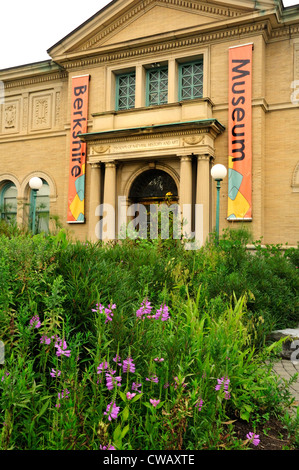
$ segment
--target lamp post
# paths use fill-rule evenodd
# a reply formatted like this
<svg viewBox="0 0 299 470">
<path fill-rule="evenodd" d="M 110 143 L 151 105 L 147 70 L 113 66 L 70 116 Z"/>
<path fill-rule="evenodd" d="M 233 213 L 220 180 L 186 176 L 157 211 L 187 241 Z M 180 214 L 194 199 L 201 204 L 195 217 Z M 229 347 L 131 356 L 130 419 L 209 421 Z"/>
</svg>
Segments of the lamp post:
<svg viewBox="0 0 299 470">
<path fill-rule="evenodd" d="M 227 174 L 227 170 L 225 166 L 220 164 L 217 164 L 213 166 L 211 170 L 211 174 L 212 178 L 216 181 L 217 185 L 216 184 L 217 193 L 216 214 L 216 244 L 218 244 L 219 240 L 219 219 L 220 197 L 220 185 L 221 181 L 225 178 Z"/>
<path fill-rule="evenodd" d="M 43 184 L 42 180 L 38 177 L 34 177 L 30 179 L 29 184 L 30 187 L 33 192 L 33 199 L 32 218 L 32 233 L 35 234 L 35 228 L 36 208 L 36 199 L 38 190 L 41 189 L 41 188 Z"/>
</svg>

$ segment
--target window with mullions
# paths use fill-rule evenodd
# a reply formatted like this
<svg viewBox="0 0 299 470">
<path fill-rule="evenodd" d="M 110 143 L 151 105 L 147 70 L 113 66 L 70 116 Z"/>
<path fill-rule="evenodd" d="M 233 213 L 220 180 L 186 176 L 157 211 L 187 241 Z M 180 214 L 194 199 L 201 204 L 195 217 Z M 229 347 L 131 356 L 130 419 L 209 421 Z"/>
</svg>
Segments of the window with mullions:
<svg viewBox="0 0 299 470">
<path fill-rule="evenodd" d="M 203 97 L 203 60 L 195 62 L 184 64 L 179 65 L 179 100 L 188 100 Z"/>
<path fill-rule="evenodd" d="M 135 72 L 119 75 L 117 75 L 116 80 L 116 109 L 121 110 L 134 108 L 135 104 Z"/>
<path fill-rule="evenodd" d="M 146 106 L 150 106 L 164 104 L 168 102 L 168 68 L 157 68 L 155 69 L 150 69 L 147 71 L 146 90 Z"/>
<path fill-rule="evenodd" d="M 0 193 L 0 206 L 1 218 L 9 222 L 12 222 L 16 220 L 17 210 L 17 190 L 16 186 L 12 183 L 7 183 L 2 189 Z"/>
</svg>

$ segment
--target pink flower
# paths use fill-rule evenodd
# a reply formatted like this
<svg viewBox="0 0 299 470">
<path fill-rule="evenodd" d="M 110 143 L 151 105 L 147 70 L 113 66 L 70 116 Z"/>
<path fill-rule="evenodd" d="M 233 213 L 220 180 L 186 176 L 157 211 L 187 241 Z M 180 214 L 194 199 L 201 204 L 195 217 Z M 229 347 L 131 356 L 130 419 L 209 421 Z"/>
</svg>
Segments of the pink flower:
<svg viewBox="0 0 299 470">
<path fill-rule="evenodd" d="M 97 374 L 99 374 L 103 372 L 103 370 L 107 370 L 109 366 L 107 362 L 104 363 L 103 361 L 97 368 Z"/>
<path fill-rule="evenodd" d="M 51 338 L 49 338 L 45 335 L 43 335 L 40 340 L 40 343 L 49 345 L 51 342 Z"/>
<path fill-rule="evenodd" d="M 160 400 L 152 399 L 150 399 L 150 403 L 155 407 L 160 403 Z"/>
<path fill-rule="evenodd" d="M 67 346 L 66 341 L 60 339 L 59 338 L 55 344 L 55 348 L 56 346 L 57 350 L 56 354 L 58 357 L 63 355 L 70 358 L 71 352 L 70 350 L 67 350 Z"/>
<path fill-rule="evenodd" d="M 144 314 L 145 315 L 149 315 L 151 313 L 152 307 L 150 302 L 146 299 L 144 299 L 141 304 L 141 306 L 136 312 L 137 319 L 138 318 L 142 318 Z"/>
<path fill-rule="evenodd" d="M 58 393 L 58 399 L 64 398 L 68 398 L 68 396 L 70 392 L 69 393 L 68 389 L 63 389 L 61 393 Z"/>
<path fill-rule="evenodd" d="M 96 304 L 96 309 L 92 309 L 93 312 L 98 312 L 103 313 L 107 316 L 106 317 L 105 323 L 108 323 L 108 321 L 112 321 L 112 319 L 113 315 L 112 310 L 116 309 L 116 304 L 109 304 L 107 309 L 101 304 Z"/>
<path fill-rule="evenodd" d="M 121 376 L 113 377 L 111 374 L 107 373 L 106 376 L 106 385 L 109 391 L 113 390 L 114 386 L 114 385 L 121 386 L 121 383 L 120 383 L 122 379 Z"/>
<path fill-rule="evenodd" d="M 158 358 L 158 357 L 153 360 L 156 362 L 163 362 L 164 360 L 164 358 Z"/>
<path fill-rule="evenodd" d="M 222 379 L 217 379 L 218 384 L 215 386 L 215 390 L 218 391 L 221 389 L 222 385 L 223 385 L 224 390 L 226 391 L 228 390 L 228 386 L 230 381 L 226 376 L 226 380 L 225 377 L 220 378 Z"/>
<path fill-rule="evenodd" d="M 30 326 L 36 328 L 40 328 L 41 326 L 41 324 L 39 316 L 33 316 L 30 321 Z"/>
<path fill-rule="evenodd" d="M 109 447 L 100 445 L 100 450 L 116 450 L 115 447 L 114 448 L 111 444 Z"/>
<path fill-rule="evenodd" d="M 201 411 L 203 403 L 203 401 L 201 398 L 198 403 L 197 401 L 196 405 L 195 403 L 195 408 L 198 407 L 198 410 Z"/>
<path fill-rule="evenodd" d="M 135 371 L 135 365 L 131 357 L 128 357 L 127 359 L 123 361 L 123 371 L 126 372 L 128 371 L 134 373 Z"/>
<path fill-rule="evenodd" d="M 143 385 L 141 383 L 137 384 L 134 382 L 133 382 L 132 386 L 132 390 L 137 391 L 135 392 L 141 393 L 141 391 L 137 389 L 139 388 Z"/>
<path fill-rule="evenodd" d="M 60 400 L 64 398 L 67 399 L 70 392 L 69 393 L 68 389 L 64 389 L 66 390 L 62 390 L 61 394 L 59 391 L 58 396 L 58 400 Z M 54 405 L 59 408 L 61 406 L 59 402 L 58 404 Z"/>
<path fill-rule="evenodd" d="M 148 378 L 146 378 L 146 381 L 155 382 L 153 383 L 158 383 L 159 381 L 158 377 L 156 375 Z"/>
<path fill-rule="evenodd" d="M 155 315 L 154 318 L 157 319 L 161 318 L 161 321 L 167 321 L 169 318 L 169 314 L 168 307 L 164 304 L 165 305 L 161 305 L 160 309 L 157 310 Z"/>
<path fill-rule="evenodd" d="M 259 435 L 257 435 L 251 432 L 250 432 L 245 436 L 250 440 L 251 440 L 254 445 L 257 446 L 260 442 Z"/>
<path fill-rule="evenodd" d="M 133 393 L 127 392 L 126 396 L 128 400 L 131 400 L 136 394 L 137 393 Z"/>
<path fill-rule="evenodd" d="M 52 369 L 50 373 L 51 376 L 54 377 L 59 377 L 61 375 L 61 371 L 59 370 L 56 371 L 56 370 L 52 368 Z"/>
<path fill-rule="evenodd" d="M 113 359 L 114 363 L 115 362 L 120 366 L 122 365 L 121 361 L 121 357 L 118 355 L 116 355 Z"/>
<path fill-rule="evenodd" d="M 106 412 L 103 414 L 108 416 L 108 420 L 111 421 L 112 419 L 116 419 L 120 408 L 116 406 L 115 402 L 111 402 L 107 407 Z"/>
</svg>

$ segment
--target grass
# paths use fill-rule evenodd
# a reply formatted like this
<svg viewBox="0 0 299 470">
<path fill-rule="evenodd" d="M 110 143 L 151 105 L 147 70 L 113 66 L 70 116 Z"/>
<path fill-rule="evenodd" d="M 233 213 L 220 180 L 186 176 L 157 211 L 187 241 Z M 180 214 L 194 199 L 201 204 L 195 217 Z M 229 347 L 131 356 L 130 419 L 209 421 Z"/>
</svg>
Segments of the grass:
<svg viewBox="0 0 299 470">
<path fill-rule="evenodd" d="M 282 344 L 267 344 L 266 335 L 273 326 L 297 321 L 296 292 L 298 286 L 297 255 L 295 249 L 284 255 L 278 247 L 261 248 L 257 243 L 257 253 L 254 257 L 245 250 L 243 234 L 224 234 L 218 247 L 212 243 L 194 253 L 169 242 L 125 242 L 121 245 L 105 246 L 72 242 L 63 231 L 53 235 L 8 234 L 6 230 L 0 241 L 0 338 L 5 346 L 5 364 L 0 367 L 0 450 L 95 450 L 112 447 L 118 450 L 184 450 L 253 449 L 255 444 L 245 436 L 248 432 L 257 433 L 262 444 L 261 428 L 266 430 L 268 421 L 280 422 L 287 438 L 286 449 L 298 448 L 298 417 L 293 418 L 285 411 L 293 402 L 288 383 L 282 383 L 271 369 Z"/>
</svg>

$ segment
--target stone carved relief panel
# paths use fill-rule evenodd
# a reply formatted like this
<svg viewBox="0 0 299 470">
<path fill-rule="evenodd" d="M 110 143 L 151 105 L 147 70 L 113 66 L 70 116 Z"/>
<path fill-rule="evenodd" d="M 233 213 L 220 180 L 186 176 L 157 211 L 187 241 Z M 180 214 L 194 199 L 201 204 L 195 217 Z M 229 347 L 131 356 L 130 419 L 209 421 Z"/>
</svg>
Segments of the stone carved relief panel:
<svg viewBox="0 0 299 470">
<path fill-rule="evenodd" d="M 295 42 L 293 46 L 294 50 L 294 58 L 293 71 L 294 73 L 293 80 L 290 85 L 291 89 L 290 99 L 293 106 L 299 106 L 299 43 Z"/>
<path fill-rule="evenodd" d="M 20 129 L 19 130 L 20 114 L 20 106 L 21 98 L 15 99 L 6 100 L 2 106 L 2 134 L 18 133 Z"/>
<path fill-rule="evenodd" d="M 30 130 L 34 131 L 38 130 L 42 130 L 51 129 L 53 125 L 52 113 L 53 99 L 53 93 L 38 93 L 31 95 L 31 103 Z"/>
<path fill-rule="evenodd" d="M 4 137 L 11 134 L 20 134 L 24 135 L 40 131 L 56 131 L 61 127 L 62 123 L 61 115 L 63 106 L 62 93 L 62 88 L 60 85 L 49 89 L 39 90 L 28 90 L 16 95 L 10 95 L 6 96 L 3 103 L 0 102 L 0 135 Z"/>
</svg>

